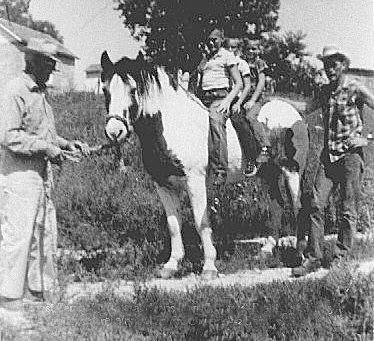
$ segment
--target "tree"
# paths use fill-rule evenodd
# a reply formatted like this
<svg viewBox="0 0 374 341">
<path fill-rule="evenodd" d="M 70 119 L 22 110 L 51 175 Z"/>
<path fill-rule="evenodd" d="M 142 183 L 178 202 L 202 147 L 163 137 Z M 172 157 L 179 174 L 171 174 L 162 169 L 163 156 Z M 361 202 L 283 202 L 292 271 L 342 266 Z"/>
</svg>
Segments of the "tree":
<svg viewBox="0 0 374 341">
<path fill-rule="evenodd" d="M 278 18 L 279 0 L 144 0 L 113 0 L 117 5 L 116 9 L 120 12 L 124 19 L 124 23 L 131 31 L 134 38 L 145 41 L 147 55 L 160 63 L 171 66 L 180 66 L 188 70 L 195 65 L 200 58 L 199 43 L 205 40 L 210 31 L 217 26 L 223 28 L 226 34 L 231 36 L 259 38 L 263 32 L 277 31 L 279 28 L 276 24 Z"/>
<path fill-rule="evenodd" d="M 29 13 L 29 5 L 31 0 L 0 0 L 0 15 L 5 18 L 7 18 L 11 21 L 49 35 L 51 36 L 63 44 L 63 38 L 56 29 L 54 25 L 48 21 L 43 21 L 33 20 L 32 16 Z"/>
<path fill-rule="evenodd" d="M 226 36 L 242 38 L 245 43 L 248 39 L 259 39 L 262 47 L 262 57 L 267 63 L 269 67 L 267 74 L 272 79 L 276 91 L 287 92 L 296 92 L 311 95 L 318 87 L 315 80 L 319 75 L 318 70 L 308 62 L 306 48 L 304 41 L 306 36 L 302 31 L 292 32 L 287 32 L 283 35 L 278 34 L 279 29 L 277 25 L 279 6 L 279 0 L 115 0 L 116 8 L 124 19 L 125 26 L 129 28 L 133 37 L 144 42 L 147 55 L 157 63 L 168 66 L 173 70 L 178 67 L 188 71 L 193 70 L 201 59 L 199 44 L 205 40 L 211 30 L 216 27 L 223 28 Z"/>
<path fill-rule="evenodd" d="M 263 48 L 262 58 L 268 63 L 268 75 L 272 78 L 276 85 L 276 90 L 282 92 L 294 92 L 306 95 L 312 95 L 317 91 L 320 85 L 317 80 L 320 76 L 320 71 L 317 66 L 312 63 L 310 59 L 309 54 L 306 50 L 306 45 L 304 41 L 306 34 L 300 31 L 295 32 L 286 32 L 284 35 L 272 34 L 264 38 L 260 41 Z"/>
</svg>

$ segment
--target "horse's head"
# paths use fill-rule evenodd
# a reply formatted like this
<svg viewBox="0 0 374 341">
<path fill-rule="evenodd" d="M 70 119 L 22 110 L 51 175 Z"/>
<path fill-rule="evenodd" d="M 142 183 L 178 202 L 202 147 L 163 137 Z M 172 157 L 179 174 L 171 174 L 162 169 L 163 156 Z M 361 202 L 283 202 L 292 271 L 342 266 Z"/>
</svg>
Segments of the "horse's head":
<svg viewBox="0 0 374 341">
<path fill-rule="evenodd" d="M 105 103 L 107 112 L 107 118 L 105 130 L 108 138 L 113 142 L 122 143 L 130 135 L 133 130 L 133 124 L 134 118 L 138 116 L 139 104 L 139 99 L 137 83 L 131 74 L 139 68 L 139 64 L 144 63 L 144 59 L 139 55 L 137 59 L 133 60 L 125 57 L 116 63 L 111 61 L 106 51 L 101 56 L 102 73 L 101 77 L 105 99 Z"/>
</svg>

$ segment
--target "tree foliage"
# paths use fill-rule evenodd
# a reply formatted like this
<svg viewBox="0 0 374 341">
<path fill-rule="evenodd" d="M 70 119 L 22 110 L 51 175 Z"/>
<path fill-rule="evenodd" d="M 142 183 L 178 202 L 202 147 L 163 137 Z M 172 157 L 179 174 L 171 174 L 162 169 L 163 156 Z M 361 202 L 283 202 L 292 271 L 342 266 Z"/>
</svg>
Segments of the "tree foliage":
<svg viewBox="0 0 374 341">
<path fill-rule="evenodd" d="M 232 36 L 259 38 L 263 32 L 270 32 L 279 30 L 277 24 L 279 5 L 279 0 L 173 0 L 113 0 L 117 5 L 116 9 L 120 11 L 124 19 L 124 23 L 131 31 L 134 38 L 144 40 L 146 44 L 147 54 L 158 62 L 168 65 L 178 65 L 187 69 L 195 65 L 200 56 L 198 47 L 200 42 L 205 40 L 210 31 L 215 27 L 222 27 L 227 35 Z"/>
<path fill-rule="evenodd" d="M 18 24 L 25 26 L 37 31 L 47 34 L 51 36 L 63 44 L 63 38 L 56 29 L 54 25 L 48 21 L 44 21 L 34 20 L 29 12 L 29 5 L 31 0 L 0 0 L 0 16 Z"/>
<path fill-rule="evenodd" d="M 295 32 L 287 32 L 283 35 L 271 34 L 265 37 L 260 41 L 263 49 L 262 54 L 263 59 L 267 62 L 268 68 L 268 74 L 272 79 L 275 84 L 275 90 L 281 92 L 295 92 L 309 96 L 314 94 L 319 88 L 323 81 L 320 77 L 321 76 L 318 64 L 313 63 L 311 58 L 306 50 L 306 45 L 304 41 L 306 35 L 301 31 Z"/>
<path fill-rule="evenodd" d="M 261 56 L 267 63 L 269 67 L 267 74 L 271 79 L 275 91 L 300 93 L 311 96 L 319 88 L 315 80 L 320 77 L 319 70 L 309 61 L 304 40 L 306 36 L 302 31 L 287 32 L 283 35 L 278 34 L 279 28 L 277 24 L 280 1 L 276 0 L 115 0 L 116 8 L 124 19 L 125 26 L 129 28 L 134 38 L 144 41 L 147 55 L 156 62 L 173 68 L 178 67 L 188 71 L 195 68 L 201 58 L 199 44 L 204 41 L 211 30 L 216 27 L 223 28 L 227 37 L 240 37 L 245 43 L 249 39 L 259 39 L 262 48 Z"/>
</svg>

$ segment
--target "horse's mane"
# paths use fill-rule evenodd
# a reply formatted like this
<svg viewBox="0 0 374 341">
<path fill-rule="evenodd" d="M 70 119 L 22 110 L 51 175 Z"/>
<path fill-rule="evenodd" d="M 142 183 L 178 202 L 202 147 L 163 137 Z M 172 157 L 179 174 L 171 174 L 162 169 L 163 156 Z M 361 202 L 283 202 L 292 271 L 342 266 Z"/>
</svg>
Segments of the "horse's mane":
<svg viewBox="0 0 374 341">
<path fill-rule="evenodd" d="M 134 79 L 137 84 L 139 95 L 142 96 L 148 95 L 150 90 L 155 84 L 160 90 L 162 86 L 160 79 L 160 72 L 165 72 L 165 73 L 169 79 L 169 85 L 173 87 L 175 91 L 178 85 L 177 81 L 175 77 L 171 71 L 167 70 L 164 66 L 141 59 L 136 59 L 134 60 L 127 57 L 124 57 L 114 64 L 114 72 L 118 74 L 122 78 L 125 80 L 129 75 Z"/>
<path fill-rule="evenodd" d="M 111 72 L 116 74 L 121 77 L 124 82 L 135 81 L 139 98 L 139 114 L 141 115 L 145 114 L 152 115 L 157 113 L 160 108 L 160 104 L 164 101 L 166 97 L 169 99 L 178 93 L 178 82 L 172 73 L 163 66 L 143 59 L 144 58 L 131 59 L 127 57 L 124 57 L 114 64 Z"/>
</svg>

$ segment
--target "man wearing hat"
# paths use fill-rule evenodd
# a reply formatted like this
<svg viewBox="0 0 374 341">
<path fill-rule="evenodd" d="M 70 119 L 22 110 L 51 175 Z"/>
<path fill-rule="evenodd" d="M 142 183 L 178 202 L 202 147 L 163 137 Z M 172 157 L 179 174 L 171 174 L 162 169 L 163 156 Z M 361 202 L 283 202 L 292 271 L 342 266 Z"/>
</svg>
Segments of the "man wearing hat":
<svg viewBox="0 0 374 341">
<path fill-rule="evenodd" d="M 210 159 L 212 167 L 212 171 L 215 177 L 215 183 L 219 184 L 225 181 L 227 173 L 228 159 L 226 128 L 226 122 L 230 114 L 230 108 L 234 100 L 242 87 L 242 82 L 238 67 L 238 61 L 233 53 L 223 48 L 224 34 L 222 30 L 217 28 L 212 30 L 205 45 L 204 57 L 201 62 L 198 68 L 199 77 L 199 94 L 202 101 L 209 109 L 210 131 L 210 139 L 209 143 L 210 149 Z M 230 88 L 230 77 L 233 81 L 233 86 Z"/>
<path fill-rule="evenodd" d="M 350 63 L 350 59 L 346 53 L 337 47 L 333 46 L 326 46 L 319 57 L 323 63 L 325 72 L 329 80 L 329 84 L 324 85 L 321 91 L 320 107 L 322 108 L 324 125 L 324 146 L 321 154 L 319 167 L 316 176 L 313 189 L 312 205 L 309 217 L 310 231 L 307 247 L 305 251 L 307 258 L 301 266 L 293 269 L 293 276 L 298 277 L 314 271 L 321 267 L 322 253 L 322 244 L 324 240 L 324 210 L 328 202 L 333 189 L 339 185 L 342 202 L 341 215 L 338 220 L 340 224 L 338 236 L 334 254 L 335 258 L 343 258 L 352 247 L 358 217 L 357 208 L 358 198 L 360 191 L 360 183 L 364 164 L 362 147 L 367 146 L 368 140 L 362 134 L 364 122 L 362 112 L 365 104 L 374 110 L 374 95 L 363 85 L 355 79 L 350 79 L 346 73 Z M 306 244 L 302 235 L 298 242 L 299 247 Z"/>
<path fill-rule="evenodd" d="M 43 39 L 31 39 L 25 48 L 25 69 L 21 76 L 10 81 L 6 86 L 1 99 L 0 148 L 0 222 L 2 238 L 0 242 L 0 320 L 16 327 L 27 328 L 30 324 L 23 314 L 22 304 L 25 294 L 35 301 L 43 301 L 47 292 L 53 289 L 57 279 L 55 265 L 57 232 L 55 211 L 51 198 L 52 175 L 50 163 L 59 164 L 65 159 L 63 149 L 72 153 L 88 153 L 88 146 L 80 141 L 68 141 L 57 135 L 52 109 L 45 98 L 46 84 L 58 61 L 56 46 Z"/>
</svg>

